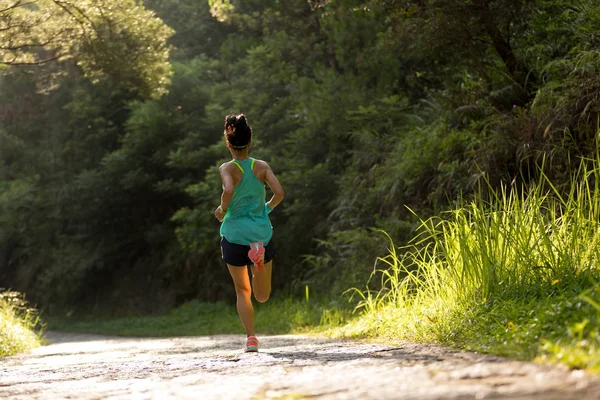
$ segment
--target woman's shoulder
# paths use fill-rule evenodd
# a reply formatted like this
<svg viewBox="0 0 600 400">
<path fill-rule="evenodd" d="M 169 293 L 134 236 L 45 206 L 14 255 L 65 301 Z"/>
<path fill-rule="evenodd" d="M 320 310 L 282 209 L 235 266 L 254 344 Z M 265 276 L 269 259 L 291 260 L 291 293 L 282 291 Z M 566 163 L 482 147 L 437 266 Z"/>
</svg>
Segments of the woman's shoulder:
<svg viewBox="0 0 600 400">
<path fill-rule="evenodd" d="M 219 170 L 221 173 L 225 173 L 229 174 L 236 170 L 238 168 L 233 161 L 233 160 L 222 163 L 219 167 Z"/>
<path fill-rule="evenodd" d="M 263 168 L 269 168 L 269 164 L 266 161 L 258 159 L 254 159 L 254 163 L 256 167 L 257 166 Z"/>
<path fill-rule="evenodd" d="M 254 174 L 262 181 L 264 182 L 265 178 L 267 172 L 270 168 L 267 162 L 263 160 L 255 159 L 254 158 L 254 163 L 253 170 Z"/>
<path fill-rule="evenodd" d="M 230 167 L 231 163 L 231 161 L 226 161 L 228 162 L 224 162 L 219 166 L 219 170 L 226 170 Z"/>
</svg>

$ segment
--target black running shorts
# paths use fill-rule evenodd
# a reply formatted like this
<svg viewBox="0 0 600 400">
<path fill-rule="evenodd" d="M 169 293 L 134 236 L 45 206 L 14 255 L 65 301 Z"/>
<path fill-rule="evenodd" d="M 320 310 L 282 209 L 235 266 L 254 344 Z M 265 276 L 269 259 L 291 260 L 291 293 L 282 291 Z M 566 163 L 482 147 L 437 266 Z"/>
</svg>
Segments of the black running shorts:
<svg viewBox="0 0 600 400">
<path fill-rule="evenodd" d="M 223 237 L 221 239 L 221 251 L 224 262 L 229 265 L 242 267 L 254 264 L 249 258 L 248 253 L 250 250 L 250 246 L 235 244 L 231 243 Z M 265 253 L 264 258 L 266 263 L 272 260 L 275 255 L 275 248 L 272 238 L 265 248 Z"/>
</svg>

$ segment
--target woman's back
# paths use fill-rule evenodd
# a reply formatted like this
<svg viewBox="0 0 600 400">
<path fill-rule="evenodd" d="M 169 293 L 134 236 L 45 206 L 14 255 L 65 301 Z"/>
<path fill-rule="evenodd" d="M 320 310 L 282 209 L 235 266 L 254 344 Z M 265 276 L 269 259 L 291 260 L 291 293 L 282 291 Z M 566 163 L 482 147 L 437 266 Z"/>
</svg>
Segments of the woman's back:
<svg viewBox="0 0 600 400">
<path fill-rule="evenodd" d="M 242 245 L 248 245 L 254 242 L 263 242 L 266 246 L 272 237 L 272 226 L 268 216 L 268 211 L 265 205 L 266 193 L 264 181 L 268 165 L 263 161 L 248 158 L 244 160 L 236 159 L 224 165 L 231 175 L 234 187 L 233 196 L 222 224 L 220 234 L 230 242 Z"/>
</svg>

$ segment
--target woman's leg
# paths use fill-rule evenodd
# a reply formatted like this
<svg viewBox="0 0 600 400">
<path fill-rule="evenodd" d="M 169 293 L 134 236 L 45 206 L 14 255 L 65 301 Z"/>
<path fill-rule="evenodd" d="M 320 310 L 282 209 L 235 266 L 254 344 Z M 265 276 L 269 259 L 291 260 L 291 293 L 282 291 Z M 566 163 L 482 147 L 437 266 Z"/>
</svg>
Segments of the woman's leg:
<svg viewBox="0 0 600 400">
<path fill-rule="evenodd" d="M 239 316 L 248 336 L 255 336 L 254 327 L 254 312 L 251 299 L 251 287 L 247 267 L 232 266 L 228 264 L 227 266 L 234 282 L 237 299 L 237 309 Z"/>
<path fill-rule="evenodd" d="M 262 303 L 266 302 L 269 298 L 271 291 L 272 260 L 264 264 L 262 270 L 258 271 L 257 267 L 254 265 L 251 266 L 252 272 L 252 287 L 254 294 L 255 299 L 259 302 Z"/>
</svg>

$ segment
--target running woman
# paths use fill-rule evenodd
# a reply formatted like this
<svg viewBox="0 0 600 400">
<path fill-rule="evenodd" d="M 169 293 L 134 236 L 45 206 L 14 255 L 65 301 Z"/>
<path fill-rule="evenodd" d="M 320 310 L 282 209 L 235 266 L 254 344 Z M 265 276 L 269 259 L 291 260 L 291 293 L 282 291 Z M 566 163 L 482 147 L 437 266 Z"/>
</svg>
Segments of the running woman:
<svg viewBox="0 0 600 400">
<path fill-rule="evenodd" d="M 224 126 L 225 141 L 233 159 L 219 166 L 223 189 L 220 204 L 214 212 L 216 218 L 222 223 L 220 228 L 222 256 L 232 277 L 237 297 L 237 310 L 247 335 L 245 352 L 257 352 L 259 343 L 254 330 L 254 312 L 251 297 L 253 291 L 256 301 L 263 303 L 268 300 L 271 290 L 272 259 L 276 255 L 272 238 L 273 229 L 268 215 L 284 198 L 283 188 L 267 162 L 249 157 L 249 151 L 252 144 L 252 130 L 243 114 L 236 115 L 232 114 L 226 116 Z M 255 263 L 249 258 L 256 255 L 257 247 L 261 255 L 264 250 L 264 257 Z M 266 203 L 265 182 L 273 192 L 271 199 Z M 250 266 L 252 277 L 251 284 L 247 267 Z"/>
</svg>

